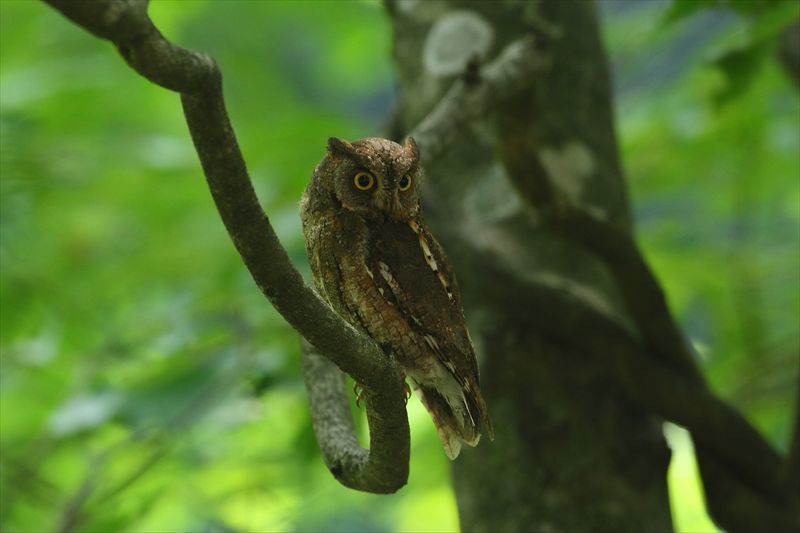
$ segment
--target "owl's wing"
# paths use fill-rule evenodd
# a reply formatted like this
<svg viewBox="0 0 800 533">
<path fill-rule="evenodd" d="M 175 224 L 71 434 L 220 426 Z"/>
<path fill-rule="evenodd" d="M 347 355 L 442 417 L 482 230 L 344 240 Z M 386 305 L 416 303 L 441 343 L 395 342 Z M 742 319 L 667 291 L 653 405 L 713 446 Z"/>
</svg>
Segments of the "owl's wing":
<svg viewBox="0 0 800 533">
<path fill-rule="evenodd" d="M 423 402 L 433 418 L 447 455 L 452 459 L 458 455 L 462 440 L 472 445 L 477 444 L 482 426 L 492 436 L 492 426 L 478 386 L 477 368 L 473 349 L 466 330 L 455 278 L 439 245 L 425 227 L 418 225 L 416 230 L 403 223 L 384 223 L 368 225 L 359 217 L 344 211 L 315 214 L 312 223 L 304 223 L 309 260 L 318 291 L 348 322 L 363 330 L 378 342 L 391 347 L 399 363 L 419 389 Z M 437 264 L 437 272 L 430 267 L 432 263 Z M 423 248 L 421 234 L 426 244 Z"/>
<path fill-rule="evenodd" d="M 466 328 L 456 279 L 442 248 L 420 218 L 407 223 L 383 224 L 371 228 L 368 243 L 368 265 L 383 297 L 405 317 L 412 336 L 422 341 L 422 358 L 405 361 L 409 375 L 419 384 L 426 406 L 433 416 L 457 431 L 459 437 L 469 444 L 476 445 L 482 429 L 493 439 L 493 428 L 479 387 L 477 363 L 473 347 Z"/>
<path fill-rule="evenodd" d="M 322 297 L 344 318 L 354 326 L 364 331 L 379 343 L 387 343 L 395 349 L 405 341 L 415 340 L 408 333 L 405 319 L 400 310 L 387 301 L 382 288 L 377 285 L 373 275 L 367 264 L 369 231 L 361 218 L 345 211 L 334 213 L 329 211 L 315 215 L 313 224 L 304 224 L 304 230 L 309 261 L 316 287 Z"/>
</svg>

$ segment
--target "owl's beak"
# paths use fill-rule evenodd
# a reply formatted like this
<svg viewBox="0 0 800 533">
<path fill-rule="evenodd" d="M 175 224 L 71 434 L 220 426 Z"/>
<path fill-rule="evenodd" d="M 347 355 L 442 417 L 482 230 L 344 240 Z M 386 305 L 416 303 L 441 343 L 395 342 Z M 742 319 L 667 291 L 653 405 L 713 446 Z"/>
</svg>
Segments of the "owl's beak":
<svg viewBox="0 0 800 533">
<path fill-rule="evenodd" d="M 392 194 L 391 199 L 389 205 L 389 215 L 392 220 L 399 221 L 403 220 L 403 207 L 400 201 L 398 191 L 394 190 Z"/>
</svg>

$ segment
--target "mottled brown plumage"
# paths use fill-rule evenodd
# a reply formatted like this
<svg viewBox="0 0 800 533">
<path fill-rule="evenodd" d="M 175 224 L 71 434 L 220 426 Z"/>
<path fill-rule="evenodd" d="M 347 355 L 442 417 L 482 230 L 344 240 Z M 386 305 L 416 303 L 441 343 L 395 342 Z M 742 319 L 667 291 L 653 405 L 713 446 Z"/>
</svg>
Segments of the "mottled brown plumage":
<svg viewBox="0 0 800 533">
<path fill-rule="evenodd" d="M 383 346 L 387 346 L 414 386 L 432 417 L 448 457 L 454 459 L 459 453 L 462 441 L 474 447 L 484 431 L 493 439 L 492 425 L 479 388 L 478 371 L 473 347 L 465 326 L 461 302 L 454 274 L 442 249 L 422 219 L 419 198 L 422 175 L 417 148 L 411 138 L 401 145 L 385 139 L 369 138 L 351 142 L 330 138 L 326 155 L 315 169 L 301 203 L 301 214 L 309 259 L 317 289 L 336 311 Z"/>
</svg>

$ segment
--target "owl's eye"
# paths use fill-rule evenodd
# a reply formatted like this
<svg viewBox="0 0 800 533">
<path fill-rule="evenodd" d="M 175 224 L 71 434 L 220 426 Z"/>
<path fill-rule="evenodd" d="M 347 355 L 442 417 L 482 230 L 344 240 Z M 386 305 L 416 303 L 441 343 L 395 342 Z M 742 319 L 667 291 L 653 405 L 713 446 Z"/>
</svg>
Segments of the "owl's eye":
<svg viewBox="0 0 800 533">
<path fill-rule="evenodd" d="M 354 184 L 356 188 L 363 191 L 367 191 L 373 187 L 375 183 L 375 179 L 370 173 L 366 172 L 357 172 L 354 177 Z"/>
<path fill-rule="evenodd" d="M 404 192 L 408 190 L 411 186 L 412 181 L 410 176 L 409 175 L 405 175 L 403 176 L 402 176 L 398 183 L 398 186 L 399 190 Z"/>
</svg>

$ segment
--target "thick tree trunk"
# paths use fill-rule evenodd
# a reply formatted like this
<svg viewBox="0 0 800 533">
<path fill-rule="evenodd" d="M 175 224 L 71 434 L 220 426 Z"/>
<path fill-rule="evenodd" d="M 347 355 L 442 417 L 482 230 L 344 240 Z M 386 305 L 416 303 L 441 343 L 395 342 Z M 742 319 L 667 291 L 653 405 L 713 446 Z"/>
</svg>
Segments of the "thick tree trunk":
<svg viewBox="0 0 800 533">
<path fill-rule="evenodd" d="M 532 207 L 524 203 L 508 176 L 516 172 L 515 187 L 534 187 L 536 173 L 544 173 L 576 202 L 623 227 L 628 227 L 629 213 L 613 128 L 608 69 L 599 35 L 594 3 L 553 0 L 520 2 L 387 2 L 394 26 L 394 49 L 401 91 L 396 134 L 403 134 L 429 111 L 456 76 L 462 75 L 474 51 L 488 61 L 511 41 L 533 33 L 552 65 L 517 102 L 499 111 L 486 126 L 472 129 L 442 158 L 429 167 L 424 211 L 453 261 L 465 299 L 467 320 L 482 359 L 482 382 L 497 433 L 495 440 L 464 451 L 454 465 L 454 479 L 462 526 L 465 531 L 635 531 L 671 529 L 666 479 L 669 456 L 659 421 L 626 399 L 603 362 L 585 356 L 544 328 L 540 317 L 550 309 L 524 297 L 530 287 L 546 285 L 565 295 L 575 296 L 625 324 L 608 273 L 590 254 L 540 227 Z M 591 335 L 591 331 L 574 331 L 575 337 Z"/>
</svg>

